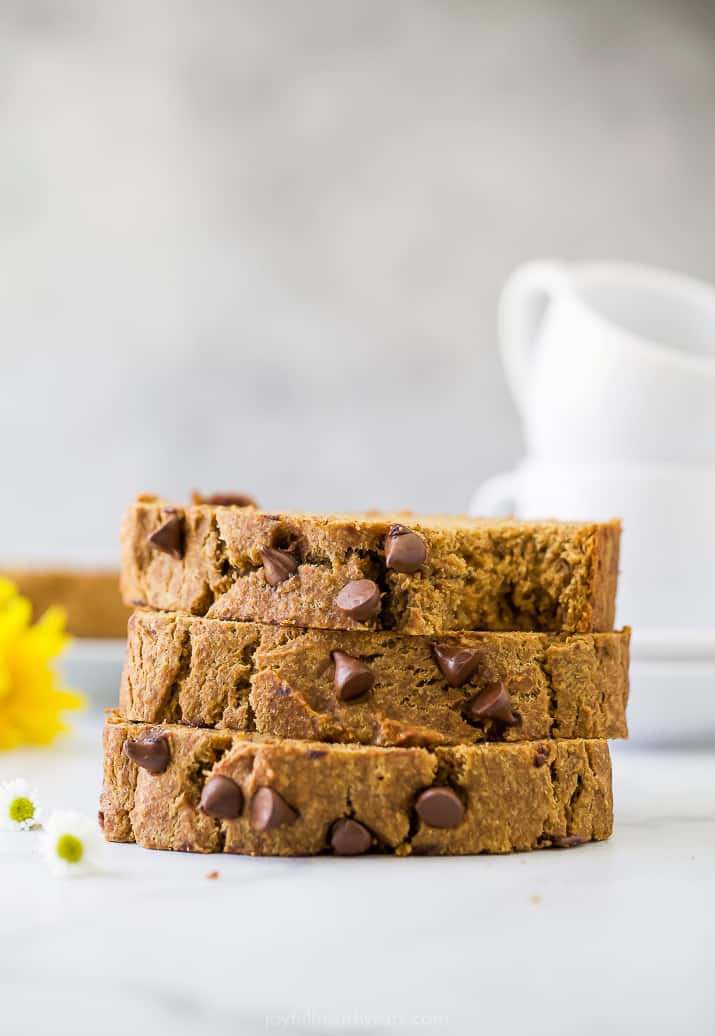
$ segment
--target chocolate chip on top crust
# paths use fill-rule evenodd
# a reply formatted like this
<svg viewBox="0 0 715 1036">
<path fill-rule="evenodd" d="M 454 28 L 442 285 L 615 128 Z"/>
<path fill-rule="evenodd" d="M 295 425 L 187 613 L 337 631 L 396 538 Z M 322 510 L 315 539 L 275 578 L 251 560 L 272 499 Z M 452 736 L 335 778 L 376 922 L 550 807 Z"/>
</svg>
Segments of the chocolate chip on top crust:
<svg viewBox="0 0 715 1036">
<path fill-rule="evenodd" d="M 330 844 L 336 855 L 348 856 L 366 854 L 372 845 L 372 834 L 363 824 L 350 818 L 341 818 L 333 825 L 330 837 Z"/>
<path fill-rule="evenodd" d="M 184 555 L 183 532 L 183 519 L 179 514 L 173 513 L 158 528 L 148 535 L 148 542 L 156 549 L 173 557 L 178 560 L 182 559 Z"/>
<path fill-rule="evenodd" d="M 350 701 L 362 695 L 371 689 L 375 681 L 374 674 L 368 665 L 342 651 L 336 650 L 331 653 L 335 666 L 334 687 L 336 696 L 339 701 Z"/>
<path fill-rule="evenodd" d="M 433 655 L 440 670 L 451 687 L 459 687 L 466 683 L 476 672 L 479 667 L 481 656 L 479 650 L 452 644 L 434 644 L 432 647 Z"/>
<path fill-rule="evenodd" d="M 241 789 L 235 781 L 223 775 L 217 775 L 209 780 L 204 786 L 197 809 L 207 816 L 217 819 L 234 819 L 241 815 L 243 807 L 243 795 Z"/>
<path fill-rule="evenodd" d="M 270 787 L 261 787 L 255 793 L 251 801 L 250 814 L 252 827 L 258 831 L 267 831 L 275 829 L 283 825 L 294 823 L 298 817 L 297 811 L 287 803 L 283 797 Z"/>
<path fill-rule="evenodd" d="M 267 582 L 272 586 L 277 586 L 295 574 L 298 568 L 298 559 L 290 552 L 283 549 L 263 547 L 261 551 L 263 562 L 264 574 Z"/>
<path fill-rule="evenodd" d="M 254 499 L 246 494 L 234 493 L 220 493 L 205 495 L 197 491 L 191 491 L 191 504 L 196 505 L 225 506 L 250 507 L 255 508 L 257 505 Z"/>
<path fill-rule="evenodd" d="M 511 696 L 501 681 L 496 681 L 488 684 L 469 701 L 465 709 L 465 716 L 471 720 L 492 719 L 509 726 L 517 726 L 520 720 L 513 710 Z"/>
<path fill-rule="evenodd" d="M 380 610 L 380 588 L 374 581 L 367 579 L 349 581 L 336 596 L 336 603 L 338 608 L 350 617 L 358 621 L 367 621 L 376 617 Z"/>
<path fill-rule="evenodd" d="M 391 525 L 384 544 L 386 564 L 387 568 L 403 574 L 412 574 L 420 570 L 426 559 L 427 553 L 425 543 L 419 535 L 402 524 Z"/>
<path fill-rule="evenodd" d="M 137 765 L 145 769 L 151 774 L 156 775 L 163 773 L 166 769 L 170 760 L 170 752 L 168 738 L 162 733 L 152 733 L 142 738 L 125 740 L 122 747 L 123 754 Z"/>
<path fill-rule="evenodd" d="M 460 824 L 464 816 L 465 808 L 460 798 L 452 788 L 445 786 L 428 788 L 420 793 L 415 803 L 415 809 L 420 819 L 430 826 L 438 828 L 454 828 Z"/>
</svg>

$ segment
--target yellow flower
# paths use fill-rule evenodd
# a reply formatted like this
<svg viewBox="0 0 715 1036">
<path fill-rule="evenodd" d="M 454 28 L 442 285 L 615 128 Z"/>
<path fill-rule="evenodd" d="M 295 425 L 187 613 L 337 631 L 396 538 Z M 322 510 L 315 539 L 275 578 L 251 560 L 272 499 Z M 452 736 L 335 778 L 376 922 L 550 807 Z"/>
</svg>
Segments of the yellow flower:
<svg viewBox="0 0 715 1036">
<path fill-rule="evenodd" d="M 0 578 L 0 749 L 11 748 L 21 744 L 48 744 L 66 728 L 60 717 L 61 711 L 80 708 L 84 703 L 81 696 L 60 686 L 52 661 L 70 642 L 65 630 L 65 614 L 63 608 L 51 607 L 35 624 L 31 625 L 32 611 L 30 601 L 21 596 L 11 582 Z"/>
</svg>

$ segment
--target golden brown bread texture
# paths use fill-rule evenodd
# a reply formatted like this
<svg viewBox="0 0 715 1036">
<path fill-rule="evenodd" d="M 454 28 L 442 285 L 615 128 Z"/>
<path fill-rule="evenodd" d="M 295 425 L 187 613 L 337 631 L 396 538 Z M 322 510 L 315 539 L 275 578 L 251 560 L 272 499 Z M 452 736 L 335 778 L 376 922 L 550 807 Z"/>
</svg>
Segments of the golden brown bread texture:
<svg viewBox="0 0 715 1036">
<path fill-rule="evenodd" d="M 580 737 L 593 738 L 627 737 L 625 714 L 628 691 L 629 633 L 563 634 L 468 632 L 433 638 L 374 632 L 312 630 L 208 619 L 162 612 L 138 611 L 130 618 L 125 665 L 120 692 L 120 710 L 124 719 L 154 723 L 173 722 L 249 731 L 287 738 L 389 745 L 429 745 Z M 334 650 L 363 663 L 374 676 L 373 686 L 353 700 L 340 700 L 336 692 Z M 494 682 L 503 684 L 519 721 L 515 726 L 500 722 L 498 716 L 469 717 L 470 703 Z M 463 650 L 473 662 L 469 676 L 460 686 L 452 686 L 438 665 L 434 649 Z"/>
<path fill-rule="evenodd" d="M 431 635 L 457 629 L 564 631 L 587 632 L 613 629 L 620 531 L 619 522 L 595 523 L 524 522 L 444 516 L 270 514 L 253 508 L 199 505 L 183 507 L 152 497 L 140 497 L 125 513 L 121 534 L 121 587 L 126 604 L 221 618 L 330 629 L 389 629 L 404 633 Z M 426 558 L 416 571 L 400 571 L 386 563 L 386 539 L 395 526 L 409 527 L 424 544 Z M 361 619 L 341 608 L 336 599 L 348 584 L 360 580 L 373 580 L 379 593 L 378 613 Z M 179 550 L 161 549 L 149 540 L 169 520 L 175 528 L 161 539 L 179 538 Z M 275 552 L 283 552 L 284 573 L 275 572 Z M 273 572 L 266 568 L 265 550 L 274 552 Z"/>
<path fill-rule="evenodd" d="M 21 593 L 28 597 L 32 603 L 34 616 L 39 618 L 51 605 L 61 605 L 67 611 L 67 628 L 69 633 L 76 637 L 125 639 L 127 623 L 130 612 L 123 602 L 119 592 L 119 573 L 113 570 L 51 569 L 29 569 L 5 569 L 0 574 L 15 583 Z"/>
<path fill-rule="evenodd" d="M 582 740 L 449 747 L 432 750 L 267 740 L 257 736 L 168 725 L 160 728 L 109 718 L 104 733 L 104 780 L 101 815 L 105 836 L 110 841 L 135 841 L 146 848 L 284 856 L 311 855 L 329 851 L 334 824 L 342 818 L 352 818 L 370 832 L 371 851 L 401 855 L 499 853 L 607 839 L 612 830 L 611 764 L 606 741 Z M 425 788 L 447 788 L 462 803 L 463 817 L 455 827 L 443 828 L 426 823 L 415 811 L 415 803 Z M 237 818 L 217 820 L 196 809 L 208 783 L 218 775 L 236 783 L 243 801 Z M 296 819 L 271 829 L 257 830 L 253 808 L 256 791 L 268 787 L 298 814 Z M 153 738 L 167 739 L 169 761 L 164 771 L 154 775 L 128 758 L 122 746 Z"/>
</svg>

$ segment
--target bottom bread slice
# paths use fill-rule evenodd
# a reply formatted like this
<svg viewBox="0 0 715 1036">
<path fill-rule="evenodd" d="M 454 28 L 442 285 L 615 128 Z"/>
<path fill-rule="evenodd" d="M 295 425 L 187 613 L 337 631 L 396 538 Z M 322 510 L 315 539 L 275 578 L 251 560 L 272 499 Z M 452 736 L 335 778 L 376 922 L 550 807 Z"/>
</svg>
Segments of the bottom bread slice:
<svg viewBox="0 0 715 1036">
<path fill-rule="evenodd" d="M 278 856 L 378 852 L 402 855 L 501 853 L 552 846 L 565 847 L 608 838 L 612 829 L 611 767 L 607 743 L 598 739 L 474 745 L 438 748 L 389 748 L 274 739 L 220 730 L 126 722 L 110 715 L 104 731 L 104 779 L 100 818 L 107 840 L 137 843 L 147 848 Z"/>
</svg>

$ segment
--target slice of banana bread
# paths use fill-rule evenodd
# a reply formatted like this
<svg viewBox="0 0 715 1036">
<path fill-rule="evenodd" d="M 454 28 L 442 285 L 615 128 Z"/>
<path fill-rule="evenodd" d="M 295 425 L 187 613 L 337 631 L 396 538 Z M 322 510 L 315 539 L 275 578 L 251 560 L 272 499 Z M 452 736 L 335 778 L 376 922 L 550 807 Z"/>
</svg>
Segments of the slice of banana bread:
<svg viewBox="0 0 715 1036">
<path fill-rule="evenodd" d="M 410 634 L 438 634 L 457 629 L 605 632 L 613 627 L 620 532 L 619 522 L 595 523 L 531 522 L 446 516 L 270 514 L 252 507 L 199 504 L 183 507 L 144 495 L 126 510 L 121 533 L 121 587 L 126 604 L 232 619 L 331 629 L 387 629 Z"/>
<path fill-rule="evenodd" d="M 549 741 L 436 748 L 392 748 L 267 739 L 257 736 L 169 725 L 159 726 L 126 723 L 110 716 L 104 731 L 104 781 L 100 818 L 108 841 L 134 841 L 148 848 L 286 856 L 331 852 L 344 856 L 373 851 L 400 855 L 502 853 L 550 846 L 567 847 L 609 837 L 612 827 L 611 773 L 607 742 L 598 740 Z"/>
<path fill-rule="evenodd" d="M 125 638 L 129 610 L 122 601 L 119 591 L 119 575 L 117 570 L 16 568 L 0 569 L 0 577 L 8 579 L 16 585 L 21 593 L 31 600 L 34 617 L 40 617 L 51 605 L 61 605 L 67 611 L 67 629 L 71 635 L 82 638 Z"/>
<path fill-rule="evenodd" d="M 138 611 L 130 618 L 126 659 L 120 694 L 120 712 L 124 719 L 154 723 L 173 722 L 257 732 L 278 737 L 388 745 L 429 745 L 583 737 L 627 737 L 625 711 L 628 693 L 629 633 L 564 634 L 465 632 L 433 638 L 376 632 L 310 630 L 203 618 L 164 612 Z"/>
</svg>

